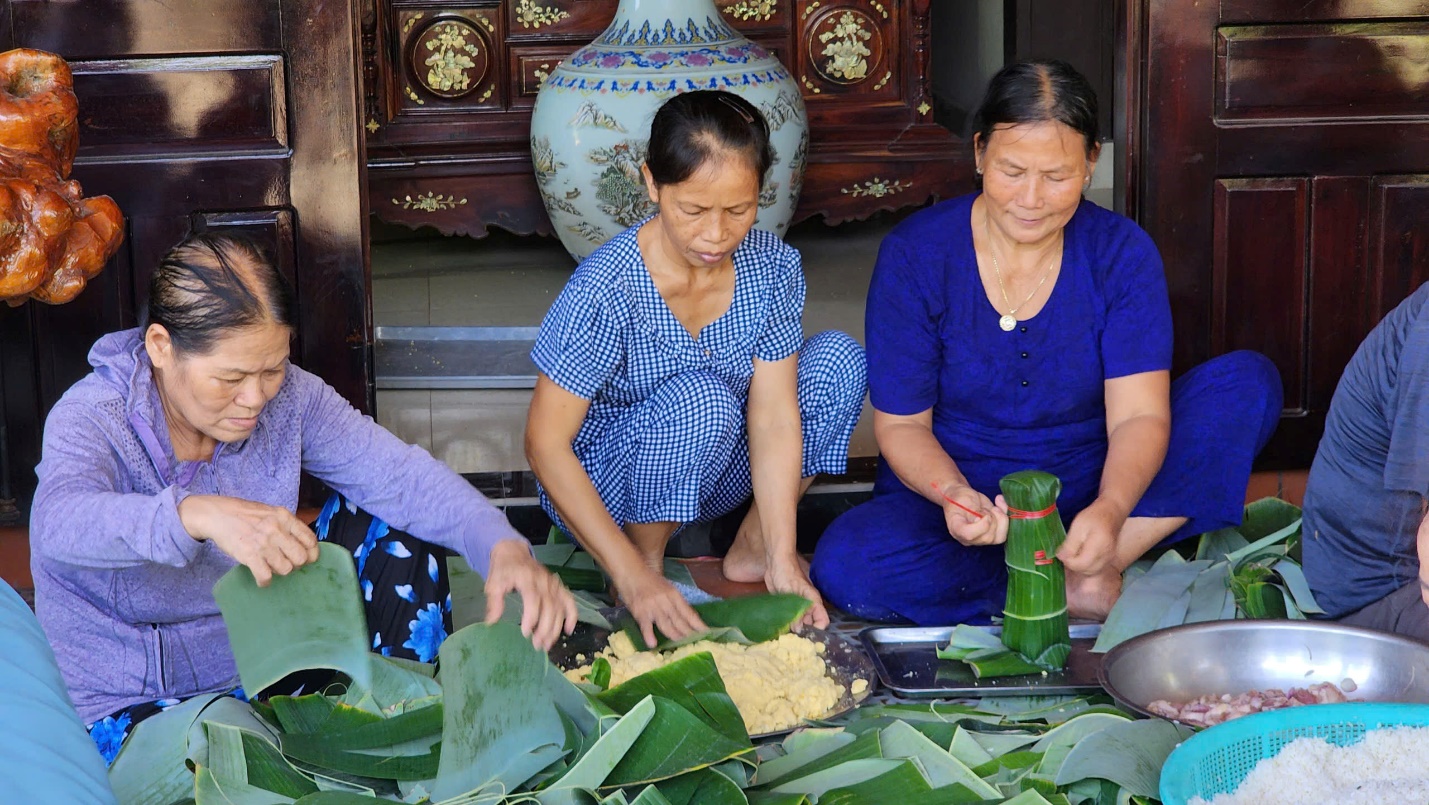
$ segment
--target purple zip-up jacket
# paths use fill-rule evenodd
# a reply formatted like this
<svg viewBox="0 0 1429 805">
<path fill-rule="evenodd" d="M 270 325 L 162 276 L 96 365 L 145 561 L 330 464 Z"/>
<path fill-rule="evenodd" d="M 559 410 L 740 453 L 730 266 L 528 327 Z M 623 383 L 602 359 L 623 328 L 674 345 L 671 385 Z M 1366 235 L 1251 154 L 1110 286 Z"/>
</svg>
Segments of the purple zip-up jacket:
<svg viewBox="0 0 1429 805">
<path fill-rule="evenodd" d="M 219 494 L 296 510 L 301 470 L 309 472 L 391 526 L 461 554 L 485 577 L 491 547 L 500 540 L 521 538 L 497 509 L 461 477 L 419 447 L 405 444 L 352 406 L 318 377 L 290 365 L 278 394 L 264 408 L 250 437 L 238 443 L 220 444 L 209 462 L 176 462 L 140 329 L 104 335 L 88 355 L 94 371 L 67 391 L 47 418 L 30 530 L 36 610 L 81 717 L 86 724 L 133 704 L 227 689 L 237 684 L 236 670 L 211 586 L 236 563 L 211 543 L 194 540 L 181 524 L 176 507 L 189 494 Z"/>
</svg>

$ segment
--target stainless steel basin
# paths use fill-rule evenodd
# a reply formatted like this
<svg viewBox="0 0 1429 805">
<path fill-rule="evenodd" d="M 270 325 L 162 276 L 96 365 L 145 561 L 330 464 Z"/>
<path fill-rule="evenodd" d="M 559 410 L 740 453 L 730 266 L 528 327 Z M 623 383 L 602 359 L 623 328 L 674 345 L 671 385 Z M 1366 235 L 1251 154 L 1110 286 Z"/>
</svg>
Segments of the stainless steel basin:
<svg viewBox="0 0 1429 805">
<path fill-rule="evenodd" d="M 1099 676 L 1101 684 L 1120 703 L 1149 716 L 1145 706 L 1156 699 L 1180 703 L 1204 695 L 1236 694 L 1269 688 L 1304 687 L 1313 683 L 1352 680 L 1357 688 L 1348 696 L 1374 702 L 1429 703 L 1429 645 L 1404 637 L 1335 624 L 1310 621 L 1239 620 L 1196 623 L 1151 632 L 1123 642 L 1105 655 Z"/>
</svg>

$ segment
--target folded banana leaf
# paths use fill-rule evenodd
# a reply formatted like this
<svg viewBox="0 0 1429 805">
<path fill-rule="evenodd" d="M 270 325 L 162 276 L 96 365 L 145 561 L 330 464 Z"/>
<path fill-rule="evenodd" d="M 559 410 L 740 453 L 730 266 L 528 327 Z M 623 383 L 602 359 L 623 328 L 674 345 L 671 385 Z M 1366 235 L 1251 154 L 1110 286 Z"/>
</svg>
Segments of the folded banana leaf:
<svg viewBox="0 0 1429 805">
<path fill-rule="evenodd" d="M 687 636 L 678 640 L 672 640 L 656 630 L 657 643 L 654 650 L 664 651 L 704 639 L 745 644 L 765 642 L 789 631 L 792 625 L 801 618 L 811 605 L 809 600 L 797 595 L 785 593 L 771 593 L 731 598 L 695 605 L 694 609 L 711 631 Z M 635 621 L 627 614 L 619 624 L 636 647 L 647 647 Z"/>
</svg>

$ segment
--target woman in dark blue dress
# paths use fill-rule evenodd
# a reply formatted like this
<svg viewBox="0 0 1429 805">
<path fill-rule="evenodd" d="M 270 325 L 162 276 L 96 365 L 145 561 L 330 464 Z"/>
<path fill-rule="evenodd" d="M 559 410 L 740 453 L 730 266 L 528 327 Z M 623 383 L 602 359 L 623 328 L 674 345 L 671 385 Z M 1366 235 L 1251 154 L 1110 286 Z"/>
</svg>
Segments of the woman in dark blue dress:
<svg viewBox="0 0 1429 805">
<path fill-rule="evenodd" d="M 1266 357 L 1245 351 L 1220 356 L 1171 382 L 1172 332 L 1167 288 L 1160 258 L 1148 236 L 1130 220 L 1083 200 L 1098 154 L 1095 96 L 1086 80 L 1063 62 L 1009 65 L 993 79 L 979 113 L 974 148 L 983 192 L 941 203 L 902 222 L 883 242 L 868 296 L 866 326 L 870 391 L 881 458 L 874 499 L 844 514 L 823 534 L 813 564 L 814 581 L 829 600 L 860 618 L 933 624 L 985 621 L 1003 608 L 1006 580 L 1002 544 L 1008 517 L 997 493 L 1000 477 L 1031 467 L 1057 474 L 1064 486 L 1058 505 L 1069 535 L 1059 555 L 1066 567 L 1071 615 L 1102 619 L 1120 593 L 1120 571 L 1154 545 L 1239 522 L 1252 460 L 1273 432 L 1283 400 L 1278 373 Z"/>
</svg>

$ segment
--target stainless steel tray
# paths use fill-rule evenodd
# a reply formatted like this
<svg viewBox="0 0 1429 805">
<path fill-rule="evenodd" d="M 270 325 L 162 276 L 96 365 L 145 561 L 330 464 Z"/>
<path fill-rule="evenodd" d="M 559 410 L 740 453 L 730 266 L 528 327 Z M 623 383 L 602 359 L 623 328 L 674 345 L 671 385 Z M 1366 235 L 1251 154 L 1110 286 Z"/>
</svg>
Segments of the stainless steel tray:
<svg viewBox="0 0 1429 805">
<path fill-rule="evenodd" d="M 926 698 L 977 697 L 1004 695 L 1056 695 L 1097 689 L 1101 657 L 1089 652 L 1101 630 L 1101 624 L 1075 624 L 1070 627 L 1072 649 L 1067 665 L 1062 671 L 1046 674 L 978 679 L 966 664 L 951 660 L 940 660 L 936 654 L 937 649 L 948 645 L 953 627 L 874 627 L 863 630 L 860 637 L 871 658 L 884 687 L 903 697 Z M 1001 626 L 983 626 L 978 628 L 1000 637 Z"/>
</svg>

